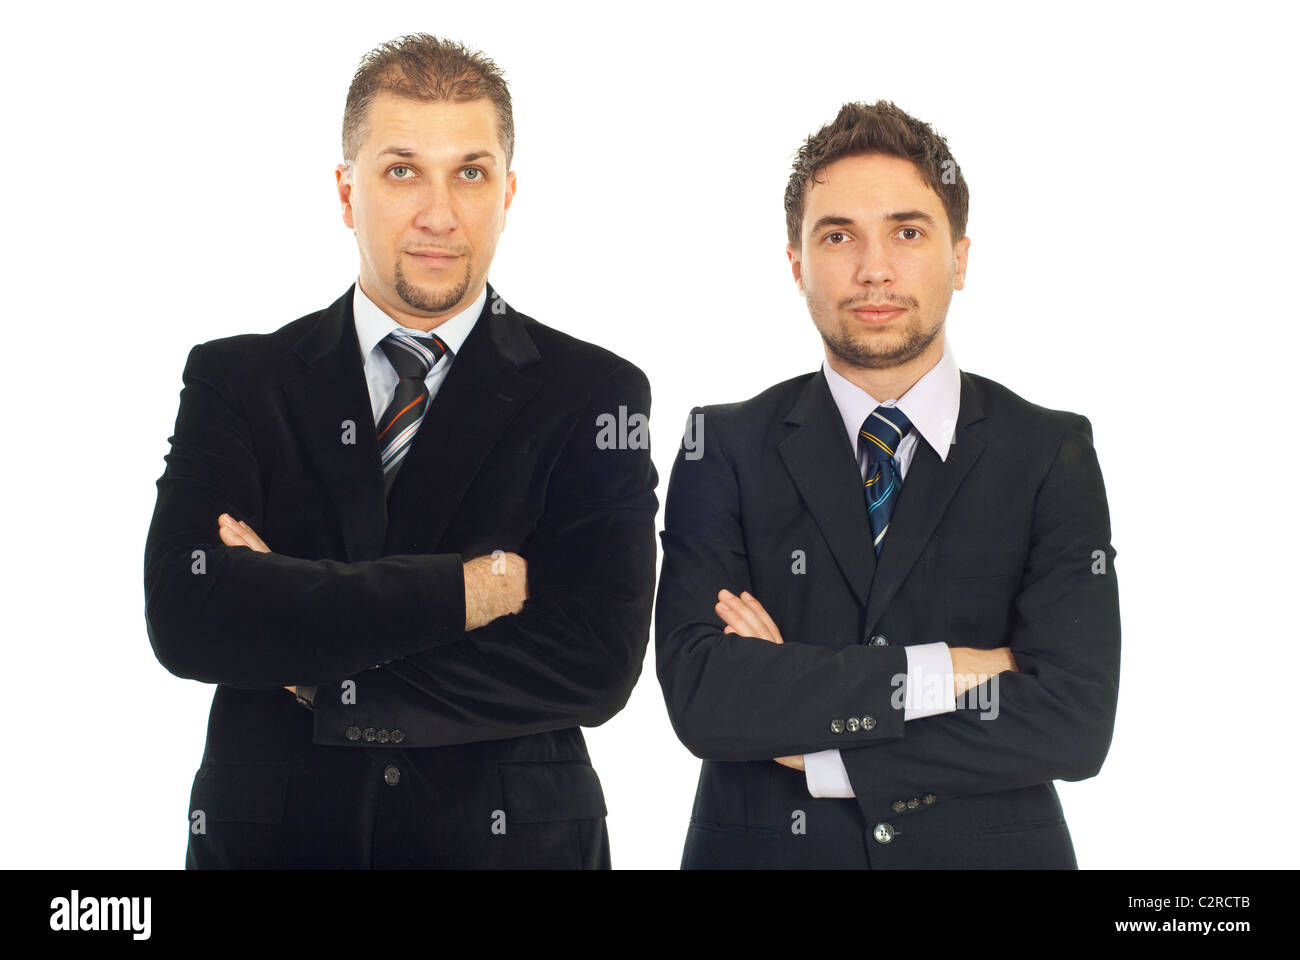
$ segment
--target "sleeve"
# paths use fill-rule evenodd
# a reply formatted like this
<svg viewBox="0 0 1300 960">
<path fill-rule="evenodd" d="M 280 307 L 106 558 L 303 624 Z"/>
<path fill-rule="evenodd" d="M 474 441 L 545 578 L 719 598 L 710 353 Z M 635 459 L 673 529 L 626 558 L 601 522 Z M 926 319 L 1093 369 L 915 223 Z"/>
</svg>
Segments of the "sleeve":
<svg viewBox="0 0 1300 960">
<path fill-rule="evenodd" d="M 807 788 L 811 796 L 817 798 L 849 798 L 855 796 L 839 750 L 833 749 L 804 754 L 803 758 Z"/>
<path fill-rule="evenodd" d="M 903 739 L 874 748 L 841 751 L 861 809 L 870 822 L 882 818 L 896 802 L 928 794 L 937 802 L 966 795 L 1008 790 L 1057 779 L 1075 781 L 1096 776 L 1110 747 L 1118 694 L 1120 659 L 1119 601 L 1107 501 L 1088 419 L 1077 414 L 1065 429 L 1053 461 L 1038 492 L 1031 525 L 1029 551 L 1009 637 L 988 637 L 988 647 L 1009 645 L 1019 671 L 998 674 L 963 698 L 956 711 L 908 726 Z"/>
<path fill-rule="evenodd" d="M 432 645 L 464 632 L 464 579 L 459 555 L 401 555 L 351 564 L 332 560 L 309 560 L 224 545 L 218 534 L 218 516 L 226 511 L 258 528 L 262 520 L 262 465 L 254 453 L 251 427 L 207 344 L 192 348 L 184 368 L 179 409 L 164 472 L 157 482 L 157 498 L 144 552 L 145 619 L 150 642 L 160 663 L 177 676 L 249 689 L 277 689 L 285 684 L 325 682 Z"/>
<path fill-rule="evenodd" d="M 648 641 L 655 572 L 656 475 L 646 435 L 640 444 L 634 429 L 617 449 L 602 448 L 597 439 L 600 418 L 621 408 L 650 417 L 650 388 L 643 372 L 626 363 L 597 385 L 576 422 L 548 482 L 546 506 L 537 528 L 519 551 L 528 563 L 528 596 L 521 613 L 504 616 L 436 648 L 409 655 L 317 690 L 313 740 L 318 744 L 368 746 L 356 736 L 365 729 L 399 731 L 402 747 L 428 747 L 516 737 L 549 730 L 600 725 L 624 707 L 641 672 Z"/>
<path fill-rule="evenodd" d="M 742 471 L 727 457 L 724 430 L 699 407 L 691 412 L 695 442 L 680 448 L 670 479 L 662 537 L 664 554 L 656 607 L 657 671 L 671 722 L 680 741 L 697 756 L 710 760 L 745 761 L 808 753 L 854 743 L 879 744 L 902 736 L 903 714 L 890 701 L 907 669 L 903 647 L 855 645 L 836 650 L 786 639 L 784 644 L 722 632 L 723 624 L 713 611 L 719 589 L 753 590 L 740 502 Z M 844 726 L 848 718 L 868 718 L 867 722 Z M 836 718 L 844 718 L 839 732 L 833 732 Z"/>
<path fill-rule="evenodd" d="M 904 693 L 904 722 L 954 711 L 956 707 L 952 662 L 948 644 L 941 642 L 908 646 L 904 648 L 907 659 L 907 678 Z M 839 749 L 804 754 L 804 761 L 807 787 L 811 796 L 846 798 L 855 795 Z"/>
</svg>

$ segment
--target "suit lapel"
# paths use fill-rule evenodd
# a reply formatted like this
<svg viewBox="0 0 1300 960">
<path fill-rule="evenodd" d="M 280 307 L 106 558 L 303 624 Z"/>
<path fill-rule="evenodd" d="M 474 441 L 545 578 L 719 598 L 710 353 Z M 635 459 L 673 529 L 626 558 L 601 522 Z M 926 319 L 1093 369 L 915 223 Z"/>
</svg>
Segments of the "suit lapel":
<svg viewBox="0 0 1300 960">
<path fill-rule="evenodd" d="M 860 471 L 823 372 L 819 370 L 810 378 L 785 419 L 786 423 L 797 428 L 777 446 L 785 465 L 845 577 L 863 606 L 867 606 L 875 563 Z"/>
<path fill-rule="evenodd" d="M 822 370 L 811 377 L 784 420 L 797 428 L 778 445 L 779 454 L 859 602 L 867 608 L 867 629 L 872 631 L 931 537 L 952 498 L 985 446 L 968 427 L 985 416 L 972 379 L 962 372 L 957 430 L 946 461 L 941 461 L 925 440 L 920 437 L 897 501 L 878 563 L 874 553 L 860 470 Z"/>
<path fill-rule="evenodd" d="M 871 586 L 867 614 L 867 631 L 872 631 L 933 534 L 957 489 L 984 449 L 984 444 L 968 427 L 985 416 L 976 389 L 970 378 L 962 372 L 957 429 L 946 460 L 942 460 L 923 438 L 918 437 L 913 457 L 896 502 Z"/>
<path fill-rule="evenodd" d="M 384 490 L 371 404 L 353 317 L 353 286 L 326 310 L 321 320 L 293 348 L 310 369 L 286 381 L 283 388 L 293 420 L 328 488 L 339 513 L 349 562 L 378 558 L 382 547 L 385 522 Z"/>
<path fill-rule="evenodd" d="M 485 305 L 425 416 L 407 454 L 388 497 L 389 551 L 435 550 L 480 467 L 506 427 L 541 385 L 518 369 L 540 359 L 540 355 L 521 318 L 488 284 Z"/>
</svg>

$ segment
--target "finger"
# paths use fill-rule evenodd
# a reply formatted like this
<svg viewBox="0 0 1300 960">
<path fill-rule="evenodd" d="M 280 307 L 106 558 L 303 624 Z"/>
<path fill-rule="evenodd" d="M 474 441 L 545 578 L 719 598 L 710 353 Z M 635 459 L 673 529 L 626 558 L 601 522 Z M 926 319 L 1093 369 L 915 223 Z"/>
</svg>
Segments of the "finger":
<svg viewBox="0 0 1300 960">
<path fill-rule="evenodd" d="M 736 596 L 726 591 L 718 591 L 718 601 L 714 606 L 714 610 L 718 611 L 718 615 L 734 627 L 747 629 L 755 623 Z"/>
<path fill-rule="evenodd" d="M 730 602 L 721 600 L 714 608 L 722 620 L 744 635 L 754 637 L 762 637 L 763 633 L 761 625 L 758 621 L 737 598 L 732 597 Z"/>
<path fill-rule="evenodd" d="M 741 599 L 752 609 L 769 631 L 768 638 L 779 643 L 783 642 L 779 629 L 756 597 L 746 591 L 741 594 Z"/>
<path fill-rule="evenodd" d="M 749 635 L 776 643 L 783 643 L 779 632 L 769 618 L 760 617 L 761 607 L 755 599 L 752 604 L 746 602 L 743 598 L 728 594 L 730 598 L 729 606 L 737 611 L 737 617 L 744 620 L 745 629 L 750 631 Z"/>
<path fill-rule="evenodd" d="M 248 541 L 246 533 L 238 525 L 223 525 L 219 527 L 219 535 L 225 545 L 247 547 L 251 549 L 251 545 Z"/>
<path fill-rule="evenodd" d="M 243 521 L 239 521 L 240 526 L 244 530 L 247 537 L 250 538 L 250 544 L 251 548 L 259 552 L 271 552 L 269 547 L 265 543 L 248 524 Z"/>
</svg>

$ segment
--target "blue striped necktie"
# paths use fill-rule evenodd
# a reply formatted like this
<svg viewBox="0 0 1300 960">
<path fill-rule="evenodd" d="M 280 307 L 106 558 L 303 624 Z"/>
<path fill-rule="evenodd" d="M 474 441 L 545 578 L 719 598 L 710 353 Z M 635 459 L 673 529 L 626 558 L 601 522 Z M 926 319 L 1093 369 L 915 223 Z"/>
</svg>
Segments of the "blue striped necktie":
<svg viewBox="0 0 1300 960">
<path fill-rule="evenodd" d="M 881 404 L 865 419 L 859 434 L 859 445 L 865 448 L 868 460 L 864 487 L 875 552 L 878 558 L 901 487 L 902 478 L 894 460 L 898 446 L 911 428 L 911 423 L 899 408 Z"/>
<path fill-rule="evenodd" d="M 416 337 L 401 331 L 393 331 L 379 345 L 397 372 L 399 379 L 393 399 L 379 420 L 377 427 L 386 495 L 391 488 L 400 465 L 407 453 L 429 405 L 430 396 L 424 379 L 447 351 L 446 345 L 435 334 L 428 338 Z"/>
</svg>

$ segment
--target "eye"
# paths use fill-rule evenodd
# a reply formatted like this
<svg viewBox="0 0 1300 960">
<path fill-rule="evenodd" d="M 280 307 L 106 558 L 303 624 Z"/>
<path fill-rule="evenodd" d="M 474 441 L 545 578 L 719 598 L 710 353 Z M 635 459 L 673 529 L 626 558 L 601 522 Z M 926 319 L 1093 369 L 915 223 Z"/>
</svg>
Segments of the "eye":
<svg viewBox="0 0 1300 960">
<path fill-rule="evenodd" d="M 411 171 L 411 168 L 405 165 L 396 165 L 389 169 L 389 173 L 394 173 L 395 171 L 402 170 Z M 411 179 L 411 176 L 401 176 L 396 179 Z"/>
<path fill-rule="evenodd" d="M 835 231 L 826 235 L 825 239 L 828 241 L 835 237 L 847 237 L 847 234 L 842 231 Z M 835 242 L 830 245 L 842 245 L 841 243 Z"/>
<path fill-rule="evenodd" d="M 462 169 L 462 173 L 470 174 L 471 173 L 476 175 L 466 178 L 473 182 L 474 182 L 484 179 L 486 175 L 482 169 L 477 167 L 467 167 Z"/>
<path fill-rule="evenodd" d="M 912 227 L 902 227 L 898 232 L 901 234 L 913 234 L 914 236 L 903 237 L 905 239 L 919 239 L 922 234 L 918 228 Z"/>
</svg>

